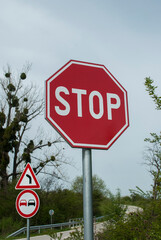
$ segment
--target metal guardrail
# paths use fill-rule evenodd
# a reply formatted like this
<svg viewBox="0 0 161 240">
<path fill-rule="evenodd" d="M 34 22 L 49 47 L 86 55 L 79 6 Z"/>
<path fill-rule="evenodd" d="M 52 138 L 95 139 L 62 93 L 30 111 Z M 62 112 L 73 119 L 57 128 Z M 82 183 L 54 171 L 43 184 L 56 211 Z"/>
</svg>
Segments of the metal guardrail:
<svg viewBox="0 0 161 240">
<path fill-rule="evenodd" d="M 37 230 L 40 234 L 40 230 L 45 229 L 59 228 L 62 229 L 62 228 L 67 226 L 69 227 L 78 226 L 78 225 L 83 223 L 83 219 L 81 218 L 77 218 L 77 222 L 76 219 L 70 219 L 70 221 L 68 222 L 62 223 L 52 224 L 44 225 L 34 226 L 30 226 L 30 230 Z M 14 237 L 18 235 L 24 233 L 24 235 L 27 230 L 27 227 L 24 227 L 20 229 L 13 233 L 8 236 L 7 237 L 7 238 L 12 237 Z M 96 221 L 97 219 L 97 221 L 103 218 L 103 216 L 95 218 Z"/>
<path fill-rule="evenodd" d="M 67 226 L 71 227 L 71 225 L 76 224 L 78 224 L 78 222 L 67 222 L 63 223 L 51 224 L 46 225 L 32 226 L 30 226 L 30 230 L 38 230 L 39 234 L 40 232 L 40 230 L 44 229 L 57 228 L 57 227 L 62 229 L 62 227 L 66 227 Z M 8 236 L 7 237 L 7 238 L 12 237 L 14 237 L 22 233 L 26 234 L 24 233 L 27 231 L 27 227 L 24 227 L 20 229 L 13 233 Z"/>
<path fill-rule="evenodd" d="M 70 219 L 69 222 L 53 224 L 44 225 L 34 226 L 30 226 L 30 230 L 38 230 L 39 234 L 41 229 L 47 229 L 58 228 L 62 229 L 62 228 L 67 226 L 70 227 L 79 226 L 77 225 L 83 224 L 83 218 L 73 218 L 75 219 Z M 24 233 L 27 231 L 27 227 L 24 227 L 20 229 L 13 233 L 8 236 L 7 237 L 7 238 L 12 237 L 14 237 L 22 233 L 26 234 Z M 101 216 L 99 217 L 94 217 L 94 220 L 95 222 L 100 220 L 104 218 L 106 216 Z M 130 207 L 134 207 L 136 208 L 135 211 L 137 210 L 140 211 L 143 209 L 139 208 L 138 208 L 134 206 L 129 206 Z M 127 214 L 131 211 L 130 209 L 128 212 L 127 210 Z M 128 206 L 128 205 L 126 206 L 127 208 Z"/>
</svg>

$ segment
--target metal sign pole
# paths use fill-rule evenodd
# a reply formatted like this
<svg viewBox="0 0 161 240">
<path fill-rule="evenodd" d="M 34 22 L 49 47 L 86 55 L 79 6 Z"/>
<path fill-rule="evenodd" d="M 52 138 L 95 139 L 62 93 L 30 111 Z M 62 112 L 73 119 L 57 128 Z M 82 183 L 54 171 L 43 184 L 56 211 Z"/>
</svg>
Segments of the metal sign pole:
<svg viewBox="0 0 161 240">
<path fill-rule="evenodd" d="M 93 240 L 93 213 L 92 188 L 92 162 L 91 149 L 82 149 L 82 154 L 83 172 L 83 206 L 84 224 L 84 240 Z"/>
<path fill-rule="evenodd" d="M 52 228 L 52 214 L 51 216 L 51 230 Z"/>
<path fill-rule="evenodd" d="M 27 240 L 30 240 L 30 220 L 31 219 L 27 218 Z"/>
</svg>

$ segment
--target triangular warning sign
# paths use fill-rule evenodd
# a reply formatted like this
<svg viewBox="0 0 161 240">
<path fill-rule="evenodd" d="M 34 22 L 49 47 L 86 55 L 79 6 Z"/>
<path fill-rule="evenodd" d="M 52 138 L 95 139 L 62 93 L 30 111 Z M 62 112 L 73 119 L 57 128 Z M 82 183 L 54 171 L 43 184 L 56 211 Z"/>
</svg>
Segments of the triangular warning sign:
<svg viewBox="0 0 161 240">
<path fill-rule="evenodd" d="M 30 163 L 28 163 L 19 180 L 18 181 L 17 185 L 16 185 L 15 189 L 39 189 L 41 188 L 39 183 L 31 166 Z"/>
</svg>

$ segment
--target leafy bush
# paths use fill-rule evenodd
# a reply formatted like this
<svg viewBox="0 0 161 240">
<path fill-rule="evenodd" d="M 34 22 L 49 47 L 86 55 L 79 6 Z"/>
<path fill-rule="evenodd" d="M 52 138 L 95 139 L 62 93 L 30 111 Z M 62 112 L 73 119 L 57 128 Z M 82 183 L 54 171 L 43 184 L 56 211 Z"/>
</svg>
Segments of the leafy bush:
<svg viewBox="0 0 161 240">
<path fill-rule="evenodd" d="M 8 234 L 8 230 L 9 231 L 13 232 L 22 227 L 22 222 L 20 221 L 14 221 L 12 217 L 3 217 L 0 222 L 0 234 L 4 234 L 2 235 Z"/>
<path fill-rule="evenodd" d="M 123 218 L 124 214 L 125 214 L 126 208 L 123 208 L 122 203 L 121 195 L 119 189 L 116 194 L 117 195 L 113 195 L 109 190 L 108 193 L 108 197 L 102 202 L 100 206 L 101 214 L 106 217 L 106 220 L 111 221 L 117 221 L 122 218 Z"/>
<path fill-rule="evenodd" d="M 161 200 L 157 200 L 159 201 L 151 201 L 148 207 L 141 213 L 130 213 L 126 219 L 126 220 L 122 218 L 114 223 L 109 222 L 107 223 L 103 232 L 98 234 L 98 239 L 101 240 L 144 240 L 148 239 L 153 240 L 157 240 L 161 239 Z"/>
<path fill-rule="evenodd" d="M 65 239 L 68 240 L 83 240 L 84 238 L 83 228 L 82 226 L 80 230 L 77 228 L 73 229 L 75 230 L 69 233 L 70 236 Z M 64 234 L 60 233 L 59 235 L 59 237 L 57 233 L 51 233 L 49 234 L 51 238 L 51 239 L 58 240 L 62 240 L 62 235 Z"/>
</svg>

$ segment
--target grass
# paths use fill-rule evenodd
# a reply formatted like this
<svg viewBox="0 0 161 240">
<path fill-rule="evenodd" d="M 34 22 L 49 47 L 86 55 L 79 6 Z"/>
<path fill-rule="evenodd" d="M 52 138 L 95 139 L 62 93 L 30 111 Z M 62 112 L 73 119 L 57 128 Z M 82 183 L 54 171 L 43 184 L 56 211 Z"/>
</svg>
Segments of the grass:
<svg viewBox="0 0 161 240">
<path fill-rule="evenodd" d="M 49 229 L 42 229 L 40 233 L 37 232 L 39 231 L 32 232 L 34 231 L 30 231 L 30 237 L 38 236 L 43 235 L 48 235 L 64 231 L 67 231 L 71 229 L 69 228 L 64 228 L 62 229 L 51 229 L 53 230 Z M 26 232 L 25 234 L 21 234 L 14 237 L 7 238 L 8 240 L 17 239 L 25 238 L 26 236 Z M 6 240 L 6 237 L 11 233 L 9 233 L 5 235 L 0 235 L 0 240 L 4 240 L 4 239 Z"/>
</svg>

